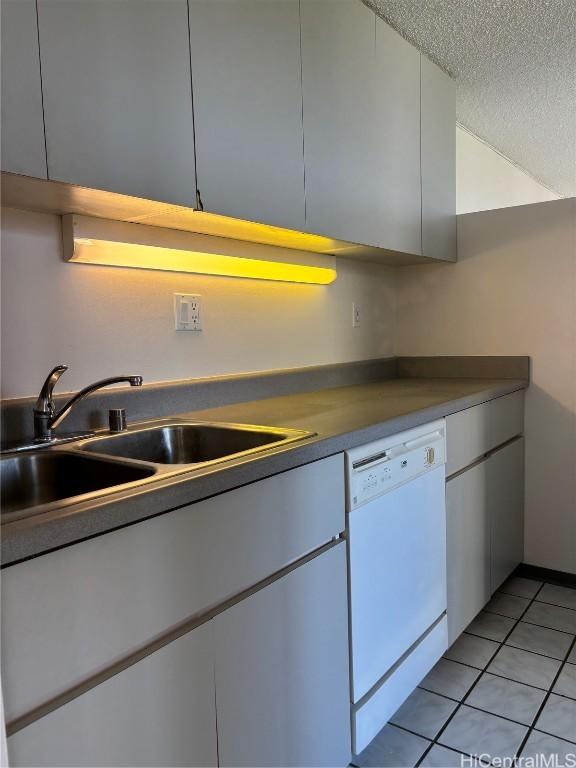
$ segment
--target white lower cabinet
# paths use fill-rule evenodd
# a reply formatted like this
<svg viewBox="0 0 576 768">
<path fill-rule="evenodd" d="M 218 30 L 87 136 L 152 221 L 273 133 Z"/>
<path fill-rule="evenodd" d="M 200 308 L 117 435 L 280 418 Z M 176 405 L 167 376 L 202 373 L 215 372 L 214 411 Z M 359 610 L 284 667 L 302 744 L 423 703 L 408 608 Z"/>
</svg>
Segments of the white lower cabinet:
<svg viewBox="0 0 576 768">
<path fill-rule="evenodd" d="M 486 465 L 488 492 L 488 501 L 491 523 L 491 593 L 495 592 L 523 558 L 524 532 L 524 438 L 518 438 L 489 456 Z"/>
<path fill-rule="evenodd" d="M 451 645 L 490 598 L 490 524 L 486 492 L 487 473 L 486 462 L 481 462 L 446 483 L 447 539 L 447 595 L 448 641 Z"/>
<path fill-rule="evenodd" d="M 102 671 L 180 623 L 226 602 L 339 535 L 345 528 L 343 454 L 339 454 L 291 470 L 47 554 L 6 568 L 2 573 L 2 681 L 6 716 L 9 722 L 63 694 L 87 678 Z"/>
<path fill-rule="evenodd" d="M 345 546 L 342 542 L 201 625 L 12 735 L 8 741 L 11 766 L 21 766 L 335 766 L 347 766 L 351 756 L 349 698 L 348 625 Z"/>
<path fill-rule="evenodd" d="M 524 504 L 524 438 L 518 438 L 491 453 L 484 459 L 449 480 L 446 486 L 447 514 L 447 581 L 449 644 L 453 643 L 523 558 Z"/>
<path fill-rule="evenodd" d="M 216 712 L 214 703 L 213 624 L 207 623 L 168 644 L 159 650 L 11 736 L 8 741 L 10 766 L 217 766 Z"/>
<path fill-rule="evenodd" d="M 9 732 L 9 753 L 11 766 L 205 766 L 220 765 L 345 766 L 351 757 L 346 547 L 339 537 L 345 526 L 343 455 L 339 454 L 7 568 L 2 578 L 2 682 Z M 170 639 L 174 627 L 202 614 L 213 618 L 158 649 L 157 638 Z M 147 647 L 157 649 L 140 659 Z"/>
<path fill-rule="evenodd" d="M 351 758 L 349 693 L 348 627 L 345 544 L 341 543 L 215 618 L 216 692 L 220 766 L 347 766 Z"/>
</svg>

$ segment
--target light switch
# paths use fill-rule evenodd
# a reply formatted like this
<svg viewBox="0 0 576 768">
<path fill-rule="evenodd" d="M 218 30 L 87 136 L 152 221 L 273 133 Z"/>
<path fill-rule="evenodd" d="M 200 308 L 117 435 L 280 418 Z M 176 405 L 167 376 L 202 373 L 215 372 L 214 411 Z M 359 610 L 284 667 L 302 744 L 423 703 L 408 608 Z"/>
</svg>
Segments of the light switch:
<svg viewBox="0 0 576 768">
<path fill-rule="evenodd" d="M 201 306 L 201 296 L 190 294 L 174 294 L 174 305 L 175 329 L 179 331 L 202 331 Z"/>
</svg>

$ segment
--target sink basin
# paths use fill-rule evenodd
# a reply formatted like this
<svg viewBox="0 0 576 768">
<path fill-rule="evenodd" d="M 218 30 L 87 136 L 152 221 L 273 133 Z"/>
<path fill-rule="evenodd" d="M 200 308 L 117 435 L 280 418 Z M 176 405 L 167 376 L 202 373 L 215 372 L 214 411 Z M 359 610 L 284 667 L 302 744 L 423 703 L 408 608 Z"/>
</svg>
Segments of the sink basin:
<svg viewBox="0 0 576 768">
<path fill-rule="evenodd" d="M 216 461 L 245 453 L 251 453 L 275 445 L 307 437 L 309 433 L 293 430 L 278 430 L 238 425 L 186 424 L 172 424 L 148 428 L 115 436 L 95 439 L 82 446 L 83 450 L 129 459 L 135 459 L 160 464 L 196 464 Z"/>
<path fill-rule="evenodd" d="M 137 481 L 155 474 L 155 469 L 129 465 L 81 455 L 45 451 L 36 453 L 23 454 L 2 459 L 0 463 L 0 488 L 2 500 L 2 518 L 17 517 L 20 510 L 93 492 Z"/>
</svg>

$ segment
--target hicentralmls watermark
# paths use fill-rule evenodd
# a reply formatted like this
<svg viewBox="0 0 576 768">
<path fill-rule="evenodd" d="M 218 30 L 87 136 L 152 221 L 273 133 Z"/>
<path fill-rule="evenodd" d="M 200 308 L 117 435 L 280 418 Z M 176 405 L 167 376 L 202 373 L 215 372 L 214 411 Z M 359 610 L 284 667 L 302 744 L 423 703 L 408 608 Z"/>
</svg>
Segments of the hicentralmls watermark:
<svg viewBox="0 0 576 768">
<path fill-rule="evenodd" d="M 552 753 L 537 753 L 529 756 L 521 757 L 499 757 L 484 753 L 471 756 L 461 755 L 461 768 L 576 768 L 576 751 L 562 754 Z"/>
</svg>

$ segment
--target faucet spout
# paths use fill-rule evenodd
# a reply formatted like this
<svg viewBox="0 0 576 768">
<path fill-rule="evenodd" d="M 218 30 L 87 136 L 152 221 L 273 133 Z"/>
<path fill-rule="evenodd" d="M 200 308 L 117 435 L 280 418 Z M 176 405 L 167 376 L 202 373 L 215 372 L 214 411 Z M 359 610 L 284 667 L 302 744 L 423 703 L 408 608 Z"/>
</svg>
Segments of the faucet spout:
<svg viewBox="0 0 576 768">
<path fill-rule="evenodd" d="M 44 413 L 49 412 L 53 414 L 54 410 L 53 394 L 53 390 L 56 384 L 64 372 L 68 371 L 68 366 L 64 365 L 58 365 L 51 371 L 44 382 L 35 406 L 35 412 L 39 412 Z"/>
<path fill-rule="evenodd" d="M 44 384 L 34 409 L 34 429 L 36 442 L 48 442 L 53 439 L 53 430 L 60 425 L 77 403 L 96 390 L 119 383 L 127 383 L 135 388 L 143 385 L 143 378 L 139 375 L 127 375 L 107 378 L 96 382 L 84 388 L 66 402 L 59 412 L 55 414 L 55 406 L 53 398 L 53 389 L 61 375 L 67 370 L 67 366 L 57 366 L 49 375 Z"/>
</svg>

